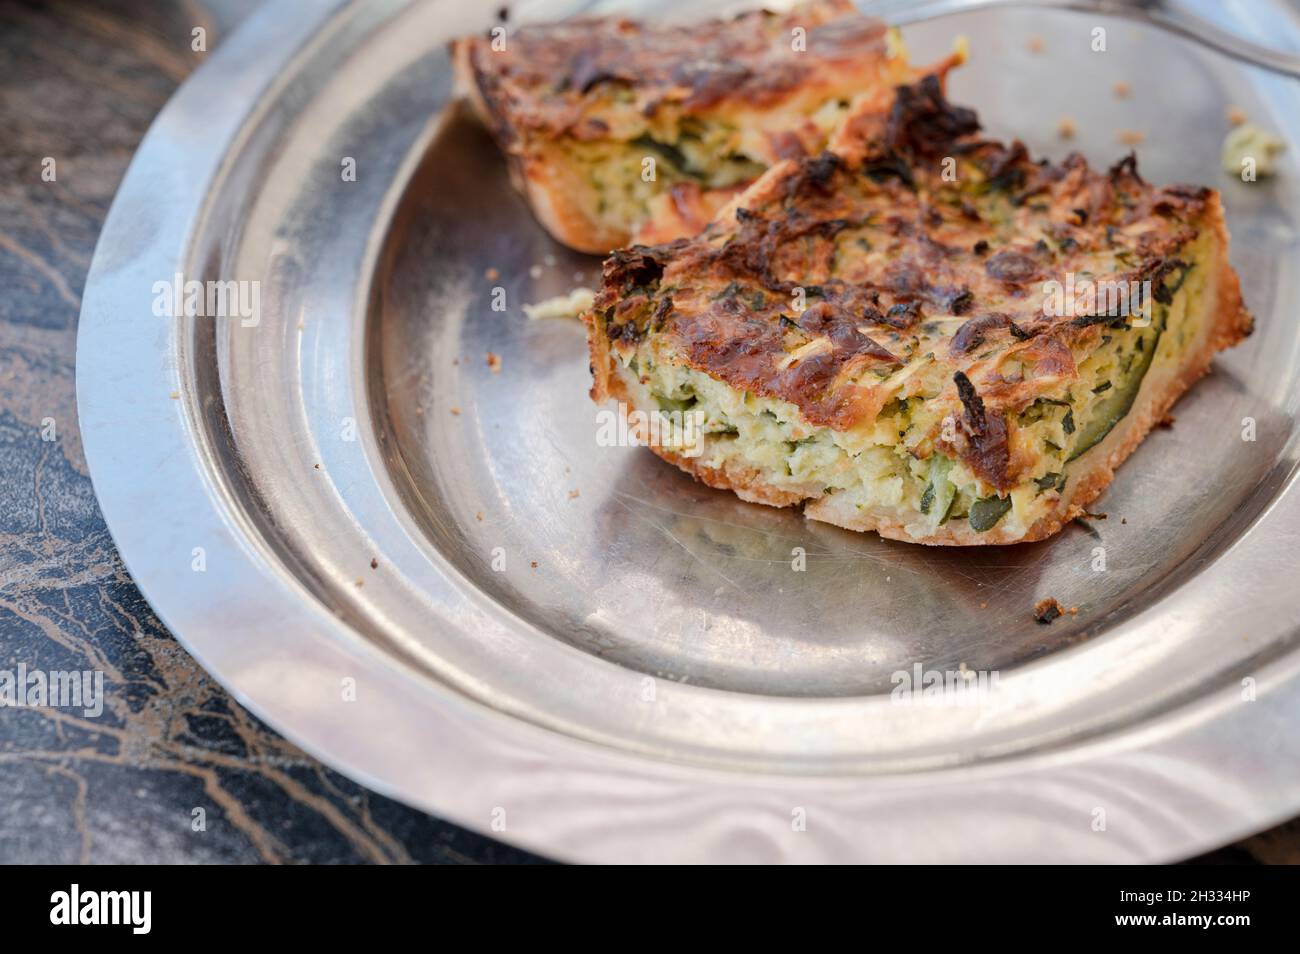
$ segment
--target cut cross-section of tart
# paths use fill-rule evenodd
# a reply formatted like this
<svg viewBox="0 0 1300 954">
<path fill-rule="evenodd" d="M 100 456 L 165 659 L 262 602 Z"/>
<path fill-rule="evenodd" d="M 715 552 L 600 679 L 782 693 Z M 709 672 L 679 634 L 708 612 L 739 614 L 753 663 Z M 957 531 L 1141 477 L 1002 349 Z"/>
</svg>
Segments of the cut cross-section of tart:
<svg viewBox="0 0 1300 954">
<path fill-rule="evenodd" d="M 459 83 L 509 158 L 512 176 L 546 230 L 574 249 L 603 254 L 634 239 L 659 242 L 694 233 L 745 186 L 780 159 L 818 154 L 855 103 L 913 79 L 900 44 L 881 22 L 861 15 L 849 0 L 816 0 L 780 14 L 762 11 L 690 25 L 652 26 L 621 18 L 588 18 L 547 25 L 529 25 L 501 36 L 461 39 L 452 48 Z M 957 54 L 932 69 L 945 70 L 961 58 Z"/>
<path fill-rule="evenodd" d="M 605 262 L 603 286 L 587 316 L 596 401 L 612 397 L 645 414 L 693 414 L 694 428 L 651 430 L 655 452 L 713 486 L 731 489 L 747 500 L 782 506 L 803 503 L 806 516 L 848 528 L 926 544 L 1003 544 L 1045 538 L 1076 516 L 1109 484 L 1118 466 L 1221 350 L 1238 342 L 1252 327 L 1228 258 L 1228 239 L 1218 194 L 1208 188 L 1148 185 L 1130 157 L 1101 173 L 1073 154 L 1058 165 L 1033 162 L 1019 142 L 1006 145 L 980 139 L 975 114 L 946 103 L 936 79 L 901 88 L 891 108 L 856 114 L 827 154 L 774 166 L 695 238 L 619 251 Z M 693 433 L 691 446 L 653 435 Z"/>
</svg>

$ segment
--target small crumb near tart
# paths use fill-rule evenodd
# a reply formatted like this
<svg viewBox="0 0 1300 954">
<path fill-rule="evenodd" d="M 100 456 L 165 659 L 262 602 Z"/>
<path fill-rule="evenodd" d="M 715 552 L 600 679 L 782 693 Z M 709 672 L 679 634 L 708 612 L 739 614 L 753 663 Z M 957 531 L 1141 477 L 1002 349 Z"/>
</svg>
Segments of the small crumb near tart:
<svg viewBox="0 0 1300 954">
<path fill-rule="evenodd" d="M 1046 597 L 1034 605 L 1034 618 L 1038 623 L 1046 625 L 1065 614 L 1066 610 L 1055 598 Z"/>
<path fill-rule="evenodd" d="M 1276 173 L 1276 160 L 1286 151 L 1287 145 L 1280 137 L 1255 124 L 1247 122 L 1230 130 L 1224 140 L 1221 156 L 1221 164 L 1224 171 L 1233 175 L 1242 175 L 1244 182 L 1246 178 L 1244 171 L 1248 163 L 1252 166 L 1254 177 L 1269 177 Z"/>
<path fill-rule="evenodd" d="M 524 304 L 523 309 L 529 320 L 556 319 L 565 319 L 576 320 L 592 307 L 596 292 L 588 287 L 577 287 L 566 295 L 555 296 L 534 304 Z"/>
</svg>

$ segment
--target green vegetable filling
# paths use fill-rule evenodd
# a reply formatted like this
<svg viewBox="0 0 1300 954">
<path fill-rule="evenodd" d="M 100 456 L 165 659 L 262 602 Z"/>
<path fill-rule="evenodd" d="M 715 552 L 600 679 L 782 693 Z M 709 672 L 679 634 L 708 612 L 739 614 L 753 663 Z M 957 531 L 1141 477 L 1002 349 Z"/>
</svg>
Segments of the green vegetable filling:
<svg viewBox="0 0 1300 954">
<path fill-rule="evenodd" d="M 977 500 L 971 505 L 968 518 L 971 528 L 978 532 L 984 532 L 996 525 L 999 521 L 1012 508 L 1012 501 L 1010 497 L 991 496 Z"/>
</svg>

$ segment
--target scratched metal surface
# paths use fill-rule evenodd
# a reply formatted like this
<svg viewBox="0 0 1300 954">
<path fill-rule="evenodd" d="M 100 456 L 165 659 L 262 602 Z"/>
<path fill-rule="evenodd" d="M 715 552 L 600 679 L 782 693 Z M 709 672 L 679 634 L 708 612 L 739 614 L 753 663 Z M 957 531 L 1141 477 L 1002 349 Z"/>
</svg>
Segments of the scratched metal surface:
<svg viewBox="0 0 1300 954">
<path fill-rule="evenodd" d="M 0 669 L 101 670 L 106 674 L 106 708 L 99 718 L 84 718 L 80 711 L 0 709 L 0 863 L 363 862 L 526 862 L 531 856 L 368 791 L 303 753 L 243 708 L 182 649 L 152 612 L 123 566 L 94 499 L 78 428 L 73 385 L 75 337 L 83 284 L 104 216 L 131 155 L 153 116 L 203 56 L 190 51 L 191 29 L 205 27 L 212 49 L 255 4 L 238 0 L 202 3 L 139 2 L 0 3 L 0 384 Z M 56 181 L 41 180 L 41 159 L 56 158 Z M 206 811 L 206 831 L 193 831 L 194 809 Z M 48 418 L 54 422 L 53 440 L 41 439 Z"/>
<path fill-rule="evenodd" d="M 604 574 L 635 568 L 640 609 L 661 610 L 683 587 L 724 622 L 727 640 L 756 625 L 750 601 L 763 597 L 794 540 L 807 547 L 823 594 L 870 576 L 909 579 L 947 570 L 968 582 L 964 603 L 921 606 L 936 616 L 954 608 L 977 622 L 984 590 L 1022 610 L 1024 572 L 1053 552 L 986 557 L 972 567 L 945 564 L 945 556 L 901 557 L 879 542 L 827 532 L 703 491 L 634 451 L 602 450 L 594 465 L 582 400 L 580 342 L 571 327 L 527 327 L 482 310 L 481 271 L 494 266 L 506 273 L 513 301 L 566 289 L 573 273 L 591 263 L 570 260 L 528 227 L 489 149 L 468 130 L 452 126 L 410 173 L 423 188 L 403 196 L 380 277 L 387 304 L 363 310 L 379 383 L 376 420 L 385 421 L 381 458 L 416 539 L 461 556 L 458 569 L 506 606 L 527 606 L 555 639 L 638 672 L 694 678 L 720 686 L 844 696 L 875 685 L 890 660 L 865 654 L 861 643 L 829 641 L 798 617 L 780 617 L 779 658 L 757 632 L 743 644 L 745 667 L 709 650 L 711 624 L 683 638 L 664 640 L 639 614 L 624 631 L 589 613 L 575 616 L 574 599 L 596 593 Z M 80 282 L 98 221 L 91 218 L 78 241 L 28 237 L 3 260 L 35 292 L 17 308 L 1 302 L 6 331 L 52 322 L 62 335 L 1 351 L 29 387 L 5 388 L 16 481 L 33 492 L 4 494 L 18 547 L 4 572 L 21 586 L 6 590 L 4 625 L 23 659 L 71 645 L 72 660 L 103 651 L 115 667 L 115 687 L 138 686 L 134 704 L 118 704 L 122 728 L 96 741 L 110 754 L 100 759 L 80 735 L 42 715 L 0 713 L 14 799 L 0 816 L 0 844 L 32 859 L 58 828 L 61 852 L 174 858 L 212 846 L 187 834 L 192 792 L 219 792 L 225 839 L 213 857 L 302 859 L 518 856 L 358 789 L 279 739 L 230 700 L 167 635 L 130 584 L 94 507 L 71 425 L 53 447 L 38 441 L 42 408 L 55 399 L 70 407 L 70 343 Z M 452 292 L 479 309 L 447 310 L 448 289 L 429 286 L 414 264 L 449 250 L 445 235 L 426 225 L 438 218 L 477 237 L 450 248 L 465 286 Z M 351 554 L 330 553 L 334 574 L 304 574 L 336 588 L 363 578 L 367 600 L 386 599 L 366 565 L 374 541 L 353 537 Z M 463 559 L 469 541 L 505 543 L 514 558 L 508 584 Z M 991 650 L 1016 663 L 1070 642 L 1060 629 L 1050 642 L 1028 627 Z M 570 537 L 557 547 L 552 537 L 572 524 L 565 507 L 584 508 L 585 542 L 599 557 L 576 570 Z M 498 467 L 538 473 L 536 495 L 546 508 L 520 509 L 517 483 L 500 481 Z M 554 782 L 538 756 L 518 761 L 520 788 L 545 789 Z M 439 458 L 470 470 L 450 500 L 434 474 Z M 133 143 L 129 135 L 95 196 L 100 216 Z M 280 385 L 270 371 L 243 414 L 264 416 Z M 556 407 L 520 406 L 510 393 L 535 386 L 555 395 Z M 961 641 L 925 646 L 925 660 L 969 659 Z M 1258 854 L 1286 858 L 1286 832 L 1248 843 Z M 487 346 L 505 355 L 504 374 L 491 377 L 478 363 Z M 354 591 L 337 605 L 358 622 L 374 622 Z M 484 175 L 457 177 L 445 162 L 458 153 Z M 556 430 L 538 430 L 525 410 L 558 413 Z M 465 378 L 454 380 L 429 355 L 461 360 Z M 311 474 L 270 502 L 290 509 Z M 481 828 L 493 800 L 479 792 L 473 822 Z M 375 640 L 387 652 L 420 653 L 415 644 Z M 815 656 L 846 654 L 851 675 Z M 28 182 L 18 194 L 25 202 L 49 194 Z M 603 834 L 612 844 L 626 844 L 627 825 Z M 446 780 L 464 790 L 477 785 L 469 776 Z M 152 837 L 133 841 L 122 834 L 139 828 Z M 754 670 L 771 677 L 766 687 L 752 684 Z M 447 196 L 464 198 L 449 220 Z M 223 357 L 241 361 L 237 339 Z M 64 580 L 86 580 L 81 597 Z M 32 392 L 42 394 L 36 408 L 22 404 Z M 306 322 L 330 311 L 301 310 Z M 902 636 L 876 647 L 886 654 Z"/>
</svg>

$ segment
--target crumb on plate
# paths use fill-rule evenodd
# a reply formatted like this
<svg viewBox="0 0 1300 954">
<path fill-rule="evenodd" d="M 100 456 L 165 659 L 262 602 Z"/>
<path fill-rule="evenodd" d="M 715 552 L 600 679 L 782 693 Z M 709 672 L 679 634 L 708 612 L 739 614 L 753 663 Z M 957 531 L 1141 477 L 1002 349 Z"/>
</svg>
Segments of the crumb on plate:
<svg viewBox="0 0 1300 954">
<path fill-rule="evenodd" d="M 1034 618 L 1041 624 L 1049 624 L 1064 614 L 1065 610 L 1055 598 L 1047 597 L 1035 604 L 1034 611 Z"/>
<path fill-rule="evenodd" d="M 534 304 L 524 304 L 523 309 L 529 320 L 553 319 L 578 319 L 583 313 L 591 308 L 596 293 L 593 289 L 586 287 L 577 287 L 566 295 L 555 296 Z"/>
<path fill-rule="evenodd" d="M 1258 177 L 1267 177 L 1276 173 L 1275 161 L 1287 148 L 1285 141 L 1269 131 L 1255 124 L 1246 123 L 1230 130 L 1224 140 L 1221 157 L 1223 171 L 1233 175 L 1243 175 L 1246 160 L 1254 160 L 1254 174 Z"/>
</svg>

